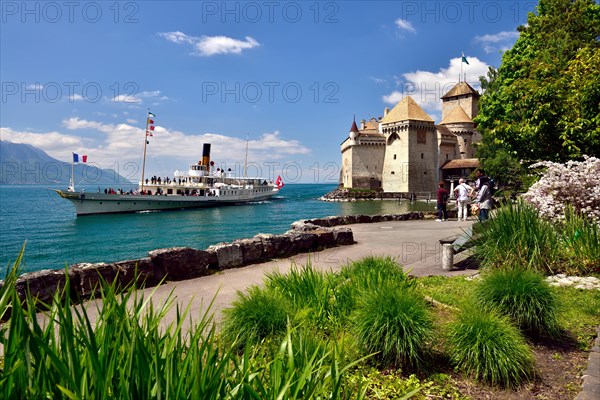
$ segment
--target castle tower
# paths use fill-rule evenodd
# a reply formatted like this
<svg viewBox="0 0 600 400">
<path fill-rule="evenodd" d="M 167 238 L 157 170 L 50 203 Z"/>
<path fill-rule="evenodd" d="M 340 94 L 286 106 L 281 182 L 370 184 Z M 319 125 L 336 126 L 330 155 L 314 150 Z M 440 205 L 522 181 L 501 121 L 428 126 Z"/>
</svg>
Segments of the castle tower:
<svg viewBox="0 0 600 400">
<path fill-rule="evenodd" d="M 458 106 L 462 107 L 468 117 L 471 119 L 475 118 L 478 112 L 478 103 L 480 95 L 477 91 L 466 82 L 459 82 L 442 97 L 442 120 L 446 119 L 447 115 Z"/>
<path fill-rule="evenodd" d="M 361 130 L 358 127 L 354 119 L 347 138 L 341 143 L 342 161 L 342 165 L 340 173 L 340 182 L 344 188 L 359 188 L 376 190 L 381 187 L 381 176 L 383 165 L 385 146 L 385 140 L 383 135 L 378 132 L 378 121 L 373 118 L 369 121 L 361 121 Z"/>
<path fill-rule="evenodd" d="M 473 121 L 461 106 L 457 106 L 447 113 L 439 124 L 444 126 L 457 137 L 458 151 L 458 155 L 460 159 L 466 159 L 473 158 L 474 154 L 473 139 L 476 133 L 475 129 L 475 125 Z"/>
<path fill-rule="evenodd" d="M 438 163 L 437 136 L 433 119 L 409 96 L 405 96 L 381 121 L 380 126 L 381 131 L 385 137 L 385 152 L 382 175 L 382 187 L 385 192 L 400 192 L 407 193 L 428 192 L 435 191 L 438 174 L 437 167 Z"/>
</svg>

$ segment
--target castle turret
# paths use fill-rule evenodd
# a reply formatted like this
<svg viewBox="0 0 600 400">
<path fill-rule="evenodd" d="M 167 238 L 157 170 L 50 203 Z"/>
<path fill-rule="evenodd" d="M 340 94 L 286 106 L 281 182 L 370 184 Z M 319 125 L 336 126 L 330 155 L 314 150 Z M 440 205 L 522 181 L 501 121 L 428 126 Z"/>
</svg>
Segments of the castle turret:
<svg viewBox="0 0 600 400">
<path fill-rule="evenodd" d="M 350 144 L 351 146 L 356 145 L 356 140 L 360 134 L 359 130 L 356 124 L 356 121 L 354 120 L 349 132 Z"/>
<path fill-rule="evenodd" d="M 478 103 L 480 95 L 477 91 L 466 82 L 459 82 L 442 97 L 442 119 L 445 119 L 450 112 L 457 107 L 462 107 L 468 117 L 472 119 L 475 118 L 478 112 Z"/>
</svg>

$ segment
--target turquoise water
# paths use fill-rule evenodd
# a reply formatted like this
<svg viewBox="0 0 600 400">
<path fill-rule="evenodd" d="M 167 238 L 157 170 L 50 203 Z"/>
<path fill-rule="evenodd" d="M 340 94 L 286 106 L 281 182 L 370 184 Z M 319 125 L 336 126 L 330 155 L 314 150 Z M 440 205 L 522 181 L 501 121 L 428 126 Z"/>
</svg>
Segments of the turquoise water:
<svg viewBox="0 0 600 400">
<path fill-rule="evenodd" d="M 148 251 L 159 248 L 179 246 L 187 246 L 202 249 L 219 242 L 254 236 L 259 233 L 282 233 L 288 230 L 291 223 L 297 220 L 335 215 L 401 213 L 414 210 L 425 211 L 435 211 L 435 202 L 410 204 L 405 202 L 382 201 L 342 203 L 318 201 L 318 197 L 334 189 L 336 185 L 310 184 L 287 184 L 276 198 L 258 204 L 179 211 L 105 215 L 76 217 L 72 204 L 45 187 L 0 185 L 0 270 L 2 277 L 9 262 L 15 259 L 23 243 L 27 242 L 23 268 L 25 272 L 46 269 L 54 269 L 81 262 L 109 262 L 147 256 Z M 96 191 L 96 186 L 83 187 L 88 191 Z"/>
</svg>

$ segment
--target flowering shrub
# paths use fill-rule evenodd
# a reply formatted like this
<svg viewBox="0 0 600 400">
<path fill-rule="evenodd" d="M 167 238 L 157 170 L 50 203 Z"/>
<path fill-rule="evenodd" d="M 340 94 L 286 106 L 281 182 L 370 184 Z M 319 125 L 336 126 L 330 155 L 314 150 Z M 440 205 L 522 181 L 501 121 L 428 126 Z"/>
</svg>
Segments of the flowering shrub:
<svg viewBox="0 0 600 400">
<path fill-rule="evenodd" d="M 547 169 L 539 181 L 532 185 L 529 190 L 524 196 L 525 200 L 536 207 L 541 215 L 552 220 L 559 220 L 564 219 L 566 207 L 570 205 L 578 213 L 590 219 L 600 225 L 600 158 L 584 156 L 584 161 L 569 161 L 565 164 L 546 161 L 534 164 L 530 168 L 546 167 Z"/>
</svg>

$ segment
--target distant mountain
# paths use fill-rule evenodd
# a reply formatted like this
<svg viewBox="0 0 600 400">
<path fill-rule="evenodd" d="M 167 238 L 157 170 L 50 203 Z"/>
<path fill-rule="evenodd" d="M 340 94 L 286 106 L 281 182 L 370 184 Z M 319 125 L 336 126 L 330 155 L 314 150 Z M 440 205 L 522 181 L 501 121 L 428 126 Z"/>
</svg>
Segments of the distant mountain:
<svg viewBox="0 0 600 400">
<path fill-rule="evenodd" d="M 0 184 L 61 184 L 68 185 L 71 175 L 71 164 L 53 158 L 40 149 L 28 144 L 16 143 L 8 141 L 0 141 Z M 133 183 L 127 179 L 111 169 L 102 169 L 89 165 L 80 163 L 74 168 L 76 185 L 87 185 L 91 184 L 106 185 L 119 185 Z"/>
</svg>

